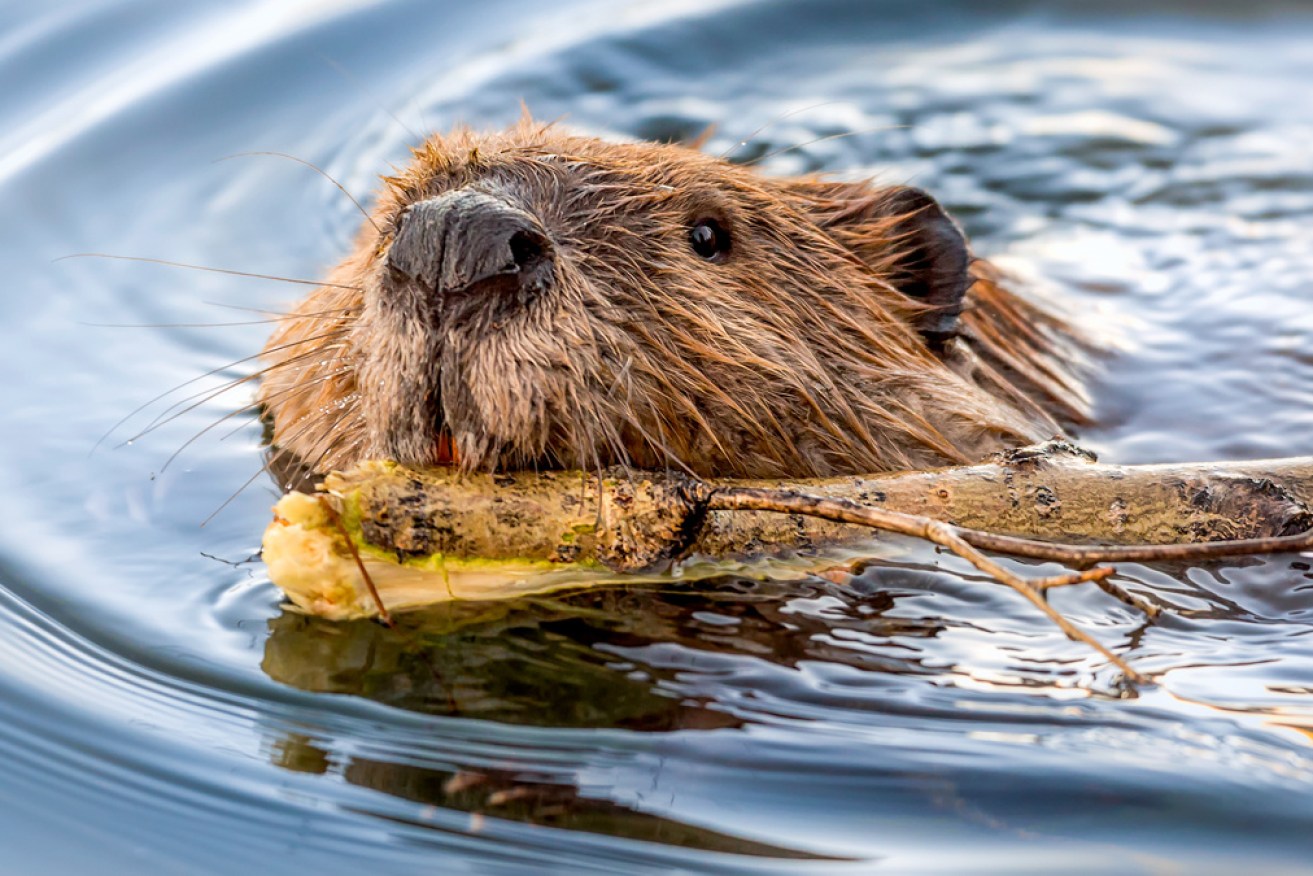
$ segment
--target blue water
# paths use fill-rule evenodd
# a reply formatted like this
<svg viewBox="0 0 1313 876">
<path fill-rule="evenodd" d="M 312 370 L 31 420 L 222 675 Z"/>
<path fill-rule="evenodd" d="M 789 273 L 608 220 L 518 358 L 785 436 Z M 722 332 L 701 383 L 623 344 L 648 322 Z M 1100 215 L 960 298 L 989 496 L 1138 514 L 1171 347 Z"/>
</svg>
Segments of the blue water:
<svg viewBox="0 0 1313 876">
<path fill-rule="evenodd" d="M 1126 567 L 1121 582 L 1171 609 L 1153 625 L 1096 591 L 1057 593 L 1058 607 L 1161 681 L 1136 697 L 1119 696 L 1110 667 L 1062 637 L 1018 597 L 922 546 L 839 585 L 819 578 L 771 585 L 738 580 L 465 606 L 411 616 L 398 628 L 321 622 L 285 613 L 254 555 L 275 494 L 263 477 L 201 525 L 260 469 L 260 424 L 243 413 L 251 388 L 207 395 L 246 373 L 271 326 L 250 310 L 285 307 L 303 287 L 136 262 L 63 257 L 80 251 L 142 256 L 313 280 L 345 251 L 360 215 L 330 183 L 291 160 L 237 153 L 278 150 L 320 165 L 361 198 L 425 131 L 513 121 L 523 98 L 536 115 L 605 136 L 679 138 L 718 126 L 706 148 L 761 162 L 767 173 L 825 172 L 927 186 L 964 222 L 979 251 L 1100 338 L 1106 350 L 1091 382 L 1098 422 L 1081 437 L 1110 461 L 1137 462 L 1313 454 L 1313 11 L 1298 2 L 989 3 L 807 2 L 540 3 L 316 2 L 213 3 L 116 1 L 0 7 L 0 310 L 5 516 L 0 531 L 0 874 L 692 872 L 1036 874 L 1306 872 L 1313 848 L 1313 558 L 1279 557 L 1198 567 Z M 114 427 L 140 405 L 178 385 L 182 389 Z"/>
</svg>

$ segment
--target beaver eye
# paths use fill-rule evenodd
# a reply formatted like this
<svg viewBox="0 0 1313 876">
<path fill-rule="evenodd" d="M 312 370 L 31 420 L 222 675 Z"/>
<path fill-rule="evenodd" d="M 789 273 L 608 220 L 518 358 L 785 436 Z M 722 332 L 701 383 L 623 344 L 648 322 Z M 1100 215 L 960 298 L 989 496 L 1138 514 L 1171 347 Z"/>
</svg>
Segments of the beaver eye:
<svg viewBox="0 0 1313 876">
<path fill-rule="evenodd" d="M 727 255 L 731 247 L 731 241 L 729 233 L 715 219 L 702 219 L 695 223 L 690 230 L 690 241 L 693 251 L 702 258 L 711 261 L 722 261 Z"/>
</svg>

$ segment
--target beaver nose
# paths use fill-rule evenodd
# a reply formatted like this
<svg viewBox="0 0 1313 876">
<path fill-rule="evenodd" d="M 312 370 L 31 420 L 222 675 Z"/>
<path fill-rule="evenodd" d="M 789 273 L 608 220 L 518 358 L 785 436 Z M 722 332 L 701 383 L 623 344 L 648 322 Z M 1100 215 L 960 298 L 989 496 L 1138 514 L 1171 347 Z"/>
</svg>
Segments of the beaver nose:
<svg viewBox="0 0 1313 876">
<path fill-rule="evenodd" d="M 399 230 L 386 256 L 387 267 L 421 285 L 447 295 L 480 291 L 511 293 L 523 303 L 547 287 L 552 278 L 552 246 L 544 231 L 532 216 L 491 195 L 471 190 L 457 190 L 411 205 L 404 213 Z"/>
</svg>

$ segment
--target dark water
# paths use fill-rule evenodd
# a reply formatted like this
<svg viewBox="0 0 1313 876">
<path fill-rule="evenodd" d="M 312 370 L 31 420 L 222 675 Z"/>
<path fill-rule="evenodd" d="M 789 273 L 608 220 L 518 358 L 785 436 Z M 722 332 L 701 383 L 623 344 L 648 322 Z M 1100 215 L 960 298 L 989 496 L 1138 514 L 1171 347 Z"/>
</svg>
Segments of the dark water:
<svg viewBox="0 0 1313 876">
<path fill-rule="evenodd" d="M 845 583 L 740 581 L 556 597 L 428 612 L 390 631 L 368 623 L 334 625 L 284 613 L 253 554 L 273 496 L 262 479 L 202 528 L 199 523 L 259 469 L 259 425 L 228 414 L 250 400 L 249 388 L 185 402 L 147 438 L 116 448 L 176 401 L 247 373 L 269 326 L 100 328 L 88 324 L 245 323 L 295 297 L 297 287 L 137 263 L 53 258 L 93 250 L 313 278 L 344 250 L 359 216 L 335 188 L 294 162 L 233 153 L 280 150 L 319 164 L 361 195 L 423 130 L 513 120 L 523 97 L 536 114 L 606 135 L 672 138 L 719 126 L 707 149 L 722 151 L 769 123 L 735 154 L 779 173 L 821 170 L 928 186 L 964 220 L 979 249 L 1104 338 L 1112 352 L 1093 384 L 1101 424 L 1083 437 L 1107 458 L 1124 462 L 1313 454 L 1313 14 L 1298 2 L 976 3 L 811 2 L 740 3 L 118 2 L 0 8 L 0 187 L 6 502 L 0 534 L 0 871 L 6 874 L 543 872 L 1146 873 L 1306 872 L 1313 848 L 1313 560 L 1292 556 L 1198 568 L 1127 568 L 1123 583 L 1175 609 L 1153 627 L 1099 593 L 1059 593 L 1058 606 L 1163 681 L 1133 700 L 1113 696 L 1113 672 L 1003 589 L 920 546 Z M 97 438 L 143 401 L 213 370 L 133 420 L 92 456 Z"/>
</svg>

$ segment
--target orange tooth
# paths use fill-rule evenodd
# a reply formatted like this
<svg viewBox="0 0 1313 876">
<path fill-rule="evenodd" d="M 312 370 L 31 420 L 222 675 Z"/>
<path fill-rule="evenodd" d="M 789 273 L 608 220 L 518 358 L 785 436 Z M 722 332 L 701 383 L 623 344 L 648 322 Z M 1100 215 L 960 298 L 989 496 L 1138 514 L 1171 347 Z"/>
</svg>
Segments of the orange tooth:
<svg viewBox="0 0 1313 876">
<path fill-rule="evenodd" d="M 453 437 L 448 430 L 442 429 L 437 440 L 437 458 L 436 463 L 439 465 L 455 465 L 458 461 L 456 448 Z"/>
</svg>

